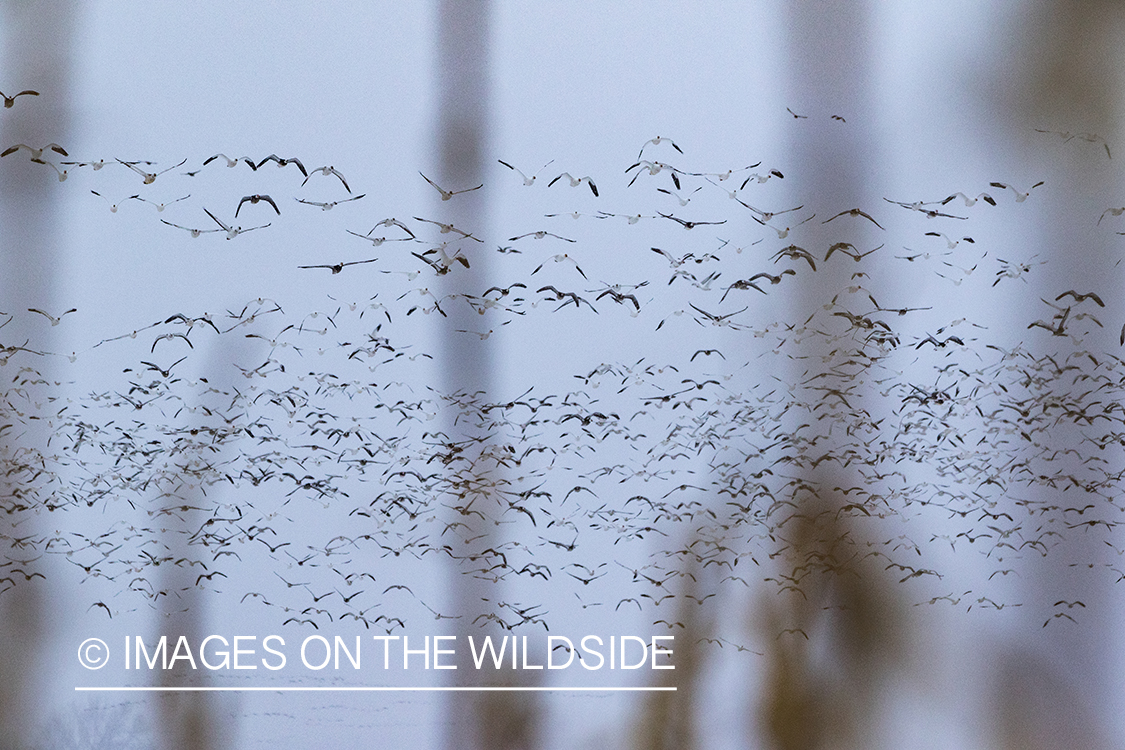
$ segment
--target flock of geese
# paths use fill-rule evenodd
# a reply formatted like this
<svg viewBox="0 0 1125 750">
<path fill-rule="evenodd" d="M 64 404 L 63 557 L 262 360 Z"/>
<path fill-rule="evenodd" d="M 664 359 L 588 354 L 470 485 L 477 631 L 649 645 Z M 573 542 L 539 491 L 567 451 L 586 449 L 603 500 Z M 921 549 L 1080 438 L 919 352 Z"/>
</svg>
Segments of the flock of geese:
<svg viewBox="0 0 1125 750">
<path fill-rule="evenodd" d="M 336 166 L 308 169 L 298 157 L 213 155 L 164 167 L 147 161 L 75 161 L 59 144 L 10 146 L 0 158 L 24 152 L 65 180 L 69 170 L 130 170 L 138 192 L 118 201 L 90 189 L 114 211 L 131 199 L 155 204 L 152 230 L 237 237 L 253 230 L 276 232 L 294 200 L 257 191 L 249 178 L 268 164 L 345 192 L 333 201 L 295 200 L 327 211 L 338 206 L 371 231 L 346 230 L 335 247 L 345 261 L 293 263 L 294 285 L 315 271 L 371 275 L 373 295 L 326 300 L 321 310 L 295 309 L 284 300 L 255 298 L 234 309 L 177 311 L 130 330 L 108 331 L 80 352 L 53 352 L 21 338 L 0 343 L 6 385 L 0 399 L 6 518 L 0 593 L 59 573 L 45 561 L 63 559 L 85 606 L 111 617 L 185 598 L 160 572 L 170 566 L 190 570 L 190 586 L 312 632 L 338 623 L 392 633 L 450 618 L 481 629 L 546 630 L 584 609 L 640 610 L 659 633 L 685 630 L 683 609 L 717 607 L 728 595 L 767 583 L 800 598 L 824 576 L 849 576 L 865 565 L 895 577 L 918 602 L 971 608 L 1042 607 L 1049 624 L 1073 619 L 1078 610 L 1004 600 L 1003 582 L 1025 560 L 1053 555 L 1075 538 L 1105 542 L 1091 573 L 1125 581 L 1115 527 L 1121 523 L 1125 433 L 1125 363 L 1100 331 L 1109 324 L 1104 289 L 1051 289 L 1038 320 L 1020 321 L 1016 338 L 967 316 L 988 311 L 958 303 L 960 289 L 1024 287 L 1046 261 L 1028 254 L 1001 261 L 966 215 L 945 210 L 1027 211 L 1048 187 L 997 181 L 927 198 L 860 207 L 767 205 L 762 189 L 803 179 L 768 164 L 705 172 L 674 141 L 655 136 L 630 161 L 594 179 L 497 162 L 518 189 L 549 190 L 559 198 L 546 229 L 491 233 L 434 219 L 375 215 Z M 485 330 L 456 329 L 483 342 L 502 325 L 529 330 L 561 320 L 611 336 L 668 336 L 668 345 L 642 356 L 587 364 L 576 351 L 570 388 L 546 388 L 530 373 L 520 393 L 444 392 L 421 375 L 442 352 L 423 350 L 401 326 L 408 317 L 454 327 L 454 306 L 473 311 Z M 247 193 L 231 207 L 192 205 L 190 193 L 160 203 L 145 191 L 173 180 L 197 184 L 219 165 L 245 174 Z M 432 562 L 495 585 L 476 611 L 447 611 Z M 588 238 L 599 227 L 615 227 L 639 279 L 593 282 L 603 246 Z M 942 566 L 945 550 L 979 555 L 987 570 L 970 590 L 953 589 Z M 437 276 L 455 279 L 486 253 L 495 285 L 438 294 Z M 66 326 L 81 310 L 3 310 L 0 331 L 14 321 Z M 96 355 L 118 364 L 115 385 L 90 390 L 77 368 Z M 241 341 L 232 387 L 207 355 L 221 339 Z M 916 290 L 883 301 L 887 273 L 916 274 Z M 491 185 L 445 186 L 418 172 L 445 204 Z M 796 292 L 811 282 L 833 285 L 828 298 L 811 305 Z M 645 213 L 617 207 L 627 192 L 653 202 Z M 660 245 L 627 239 L 644 226 L 662 231 Z M 1104 227 L 1125 210 L 1111 207 L 1094 220 Z M 565 222 L 582 219 L 585 232 L 570 236 Z M 363 256 L 385 243 L 400 253 Z"/>
</svg>

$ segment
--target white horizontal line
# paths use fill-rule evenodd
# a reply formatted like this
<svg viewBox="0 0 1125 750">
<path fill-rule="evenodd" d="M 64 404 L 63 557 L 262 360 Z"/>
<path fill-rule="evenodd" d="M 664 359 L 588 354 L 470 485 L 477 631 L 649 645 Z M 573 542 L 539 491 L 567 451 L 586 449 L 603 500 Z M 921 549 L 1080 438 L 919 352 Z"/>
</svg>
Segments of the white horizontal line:
<svg viewBox="0 0 1125 750">
<path fill-rule="evenodd" d="M 291 686 L 273 687 L 192 687 L 188 686 L 176 687 L 155 686 L 151 687 L 133 687 L 127 686 L 105 687 L 86 687 L 76 686 L 73 690 L 81 692 L 673 692 L 677 691 L 677 687 L 454 687 L 301 687 Z"/>
</svg>

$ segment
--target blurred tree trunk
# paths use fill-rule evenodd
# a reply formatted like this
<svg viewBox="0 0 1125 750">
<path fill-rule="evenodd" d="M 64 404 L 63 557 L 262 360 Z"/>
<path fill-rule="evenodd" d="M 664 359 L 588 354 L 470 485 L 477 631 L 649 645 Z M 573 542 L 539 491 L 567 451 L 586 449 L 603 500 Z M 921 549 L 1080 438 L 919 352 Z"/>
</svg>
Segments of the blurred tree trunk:
<svg viewBox="0 0 1125 750">
<path fill-rule="evenodd" d="M 1060 198 L 1040 201 L 1038 254 L 1051 261 L 1029 280 L 1028 300 L 1053 299 L 1060 292 L 1082 283 L 1084 291 L 1104 288 L 1106 260 L 1120 253 L 1114 231 L 1095 225 L 1096 215 L 1121 194 L 1118 141 L 1123 57 L 1120 39 L 1125 26 L 1125 7 L 1113 0 L 1065 0 L 1022 5 L 1018 13 L 1006 13 L 1016 22 L 998 56 L 992 89 L 985 91 L 987 106 L 1001 105 L 993 115 L 1006 124 L 1011 161 L 1018 167 L 1034 163 L 1044 151 L 1061 168 L 1044 189 Z M 1111 577 L 1095 575 L 1086 564 L 1068 567 L 1059 549 L 1021 569 L 1027 601 L 1021 612 L 1031 630 L 1039 631 L 1034 642 L 1008 645 L 1001 655 L 995 688 L 1004 748 L 1109 747 L 1106 722 L 1098 718 L 1113 715 L 1116 653 L 1119 643 Z M 1095 564 L 1110 560 L 1100 535 L 1074 532 L 1065 537 L 1066 558 Z M 1041 627 L 1053 600 L 1084 601 L 1077 627 Z M 1058 135 L 1037 133 L 1035 129 L 1103 137 L 1112 151 L 1078 137 L 1064 143 Z M 1057 430 L 1055 448 L 1081 445 L 1080 430 L 1073 428 L 1073 444 Z M 1089 206 L 1090 220 L 1074 220 L 1074 206 Z M 1023 172 L 1010 179 L 1032 183 L 1043 177 Z M 1043 345 L 1045 337 L 1028 335 L 1029 343 Z M 1038 499 L 1059 503 L 1056 492 Z"/>
<path fill-rule="evenodd" d="M 437 50 L 439 184 L 448 190 L 463 190 L 484 183 L 490 89 L 489 58 L 491 3 L 478 0 L 439 0 Z M 534 693 L 455 693 L 447 703 L 450 712 L 445 746 L 460 750 L 534 747 L 539 711 Z M 490 401 L 495 376 L 485 343 L 455 330 L 477 330 L 481 320 L 467 305 L 453 305 L 441 328 L 444 387 L 446 394 L 480 392 L 481 400 Z M 463 639 L 475 617 L 482 612 L 484 597 L 497 601 L 495 588 L 450 566 L 450 587 L 453 609 L 461 616 L 458 635 Z M 487 221 L 487 189 L 462 194 L 441 203 L 439 219 L 481 236 Z M 489 247 L 467 248 L 471 266 L 467 270 L 459 267 L 444 276 L 442 293 L 478 294 L 489 285 L 487 257 Z M 497 545 L 494 526 L 471 515 L 454 519 L 471 526 L 475 550 Z M 481 675 L 472 669 L 465 653 L 452 677 L 458 686 L 478 685 Z M 452 441 L 469 437 L 453 425 L 452 413 L 444 426 Z"/>
<path fill-rule="evenodd" d="M 167 750 L 218 750 L 229 746 L 230 712 L 220 710 L 220 706 L 229 706 L 231 701 L 222 701 L 227 695 L 202 692 L 170 693 L 157 695 L 157 713 L 160 738 Z M 170 652 L 182 635 L 191 644 L 201 644 L 208 634 L 204 624 L 208 600 L 199 579 L 199 568 L 193 565 L 164 564 L 154 573 L 157 589 L 168 593 L 159 599 L 160 614 L 153 640 L 167 634 Z M 217 515 L 230 516 L 233 511 L 222 511 L 217 501 L 208 498 L 204 479 L 209 473 L 205 469 L 197 488 L 177 494 L 175 500 L 187 508 L 207 508 L 203 511 L 184 511 L 184 516 L 171 515 L 167 517 L 156 547 L 173 559 L 201 560 L 205 565 L 201 570 L 216 570 L 214 556 L 208 559 L 213 543 L 202 537 L 207 521 Z M 213 386 L 229 392 L 237 391 L 228 363 L 237 361 L 244 339 L 221 339 L 213 343 L 208 355 L 207 371 L 213 373 L 208 379 Z M 186 662 L 177 661 L 173 668 L 159 672 L 160 684 L 164 686 L 206 686 L 210 680 L 209 670 L 192 668 Z M 202 464 L 212 463 L 219 464 L 230 455 L 209 454 L 192 456 Z M 197 427 L 206 428 L 202 416 Z"/>
<path fill-rule="evenodd" d="M 804 481 L 823 490 L 817 497 L 806 491 L 792 498 L 801 510 L 780 522 L 789 548 L 774 564 L 801 582 L 799 590 L 768 591 L 762 627 L 768 665 L 759 717 L 765 745 L 783 750 L 866 747 L 880 725 L 879 694 L 908 641 L 893 585 L 878 565 L 853 563 L 857 541 L 872 536 L 868 522 L 851 522 L 837 512 L 847 501 L 826 489 L 867 484 L 857 466 L 850 469 L 838 462 L 801 469 Z M 823 220 L 856 207 L 878 217 L 883 208 L 874 202 L 863 176 L 877 155 L 877 145 L 870 140 L 878 114 L 871 98 L 873 9 L 868 2 L 801 0 L 786 5 L 789 113 L 781 112 L 790 134 L 789 158 L 784 170 L 803 191 L 790 198 L 818 215 L 784 240 L 818 253 L 838 241 L 850 241 L 862 252 L 880 244 L 882 231 L 866 220 L 847 216 L 826 225 Z M 789 320 L 804 321 L 849 284 L 853 264 L 827 262 L 814 273 L 798 273 L 801 285 L 787 298 Z M 794 390 L 792 398 L 817 400 L 811 391 L 801 393 L 803 365 L 779 365 Z M 821 562 L 804 577 L 796 572 L 815 561 Z M 840 295 L 839 309 L 851 309 L 846 295 Z"/>
<path fill-rule="evenodd" d="M 10 95 L 25 89 L 37 90 L 42 95 L 20 97 L 13 108 L 0 108 L 0 137 L 5 145 L 22 142 L 38 146 L 53 141 L 65 144 L 70 133 L 70 57 L 77 4 L 71 0 L 6 1 L 2 5 L 3 51 L 3 90 Z M 57 264 L 60 257 L 61 234 L 57 222 L 59 185 L 55 173 L 47 166 L 34 164 L 23 158 L 8 158 L 0 171 L 0 234 L 2 310 L 14 316 L 30 307 L 53 308 Z M 0 629 L 6 636 L 0 658 L 0 747 L 27 747 L 43 684 L 41 654 L 50 635 L 48 626 L 51 620 L 46 592 L 54 587 L 54 582 L 37 579 L 4 592 L 0 599 Z M 23 513 L 5 513 L 1 522 L 5 539 L 16 535 L 14 524 L 22 520 L 18 536 L 34 533 L 38 523 Z M 22 435 L 22 445 L 2 447 L 38 449 L 46 443 L 47 426 L 39 420 Z M 34 349 L 50 351 L 55 340 L 49 329 L 35 329 Z M 37 368 L 44 379 L 50 379 L 51 364 L 48 357 L 38 357 L 22 363 Z M 6 478 L 0 491 L 6 504 L 28 487 L 16 486 Z M 55 601 L 70 601 L 60 594 Z M 27 496 L 36 501 L 34 490 Z"/>
</svg>

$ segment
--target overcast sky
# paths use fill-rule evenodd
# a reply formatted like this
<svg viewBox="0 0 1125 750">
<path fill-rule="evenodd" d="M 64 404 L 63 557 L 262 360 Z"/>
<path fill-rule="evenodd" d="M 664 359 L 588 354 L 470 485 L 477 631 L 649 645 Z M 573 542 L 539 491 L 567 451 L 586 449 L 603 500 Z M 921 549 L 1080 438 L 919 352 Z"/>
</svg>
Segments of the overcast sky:
<svg viewBox="0 0 1125 750">
<path fill-rule="evenodd" d="M 483 232 L 481 264 L 495 283 L 509 285 L 543 263 L 539 278 L 583 288 L 651 281 L 640 300 L 668 299 L 667 268 L 646 247 L 691 250 L 672 221 L 649 219 L 633 228 L 621 216 L 661 211 L 730 219 L 725 225 L 691 229 L 716 247 L 749 247 L 761 238 L 776 251 L 782 240 L 728 200 L 718 175 L 757 163 L 786 175 L 762 184 L 752 200 L 780 212 L 818 191 L 817 161 L 798 149 L 813 143 L 853 177 L 867 210 L 886 224 L 884 257 L 945 249 L 917 228 L 960 234 L 956 222 L 932 225 L 882 199 L 926 201 L 989 190 L 1000 205 L 990 218 L 955 201 L 941 210 L 972 212 L 978 274 L 963 287 L 932 271 L 872 264 L 869 290 L 889 307 L 938 304 L 909 323 L 920 336 L 963 316 L 992 327 L 989 340 L 1016 346 L 1044 307 L 1022 278 L 992 286 L 1008 260 L 1035 264 L 1071 241 L 1076 252 L 1036 271 L 1046 295 L 1096 282 L 1107 292 L 1120 285 L 1121 268 L 1085 251 L 1111 252 L 1119 239 L 1094 221 L 1114 200 L 1113 164 L 1099 144 L 1057 133 L 1109 133 L 1105 122 L 1012 116 L 1018 54 L 1004 42 L 1014 19 L 971 3 L 915 3 L 909 9 L 871 8 L 863 58 L 819 58 L 849 47 L 827 39 L 793 39 L 786 3 L 493 3 Z M 418 172 L 437 173 L 434 4 L 283 3 L 262 14 L 221 3 L 95 3 L 83 3 L 75 26 L 68 128 L 31 144 L 60 140 L 74 161 L 112 161 L 102 170 L 72 167 L 66 181 L 51 184 L 60 210 L 63 262 L 51 300 L 17 289 L 6 308 L 78 309 L 53 335 L 75 398 L 120 384 L 119 369 L 176 344 L 125 341 L 94 347 L 176 313 L 221 315 L 262 297 L 284 307 L 288 322 L 353 301 L 396 300 L 406 279 L 361 265 L 338 274 L 297 267 L 383 257 L 379 270 L 407 271 L 420 265 L 392 243 L 376 248 L 346 232 L 365 234 L 381 218 L 438 217 L 442 201 Z M 532 326 L 519 319 L 480 342 L 480 351 L 498 363 L 497 400 L 572 390 L 575 375 L 604 362 L 662 361 L 708 346 L 736 346 L 737 337 L 668 313 L 668 327 L 655 331 L 659 317 L 538 315 Z M 377 727 L 394 742 L 437 748 L 444 734 L 442 700 L 427 695 L 241 695 L 226 702 L 233 747 L 365 738 Z M 43 722 L 89 704 L 71 690 L 90 675 L 73 664 L 73 646 L 95 631 L 108 639 L 159 626 L 142 616 L 116 618 L 111 631 L 97 609 L 60 630 L 44 683 Z M 632 721 L 633 699 L 600 694 L 552 699 L 549 747 L 623 742 L 618 724 Z M 915 658 L 935 670 L 949 651 L 971 654 L 1007 632 L 1026 638 L 1041 623 L 999 613 L 990 619 L 928 608 L 939 628 L 928 630 Z M 725 653 L 705 689 L 708 745 L 741 746 L 749 726 L 725 721 L 755 690 L 754 667 Z M 688 209 L 652 191 L 669 179 L 625 174 L 646 141 L 660 135 L 678 144 L 647 145 L 643 154 L 714 175 Z M 279 216 L 262 205 L 240 206 L 240 225 L 272 224 L 228 241 L 219 232 L 195 238 L 158 220 L 195 228 L 216 228 L 203 207 L 227 221 L 242 195 L 285 195 Z M 308 169 L 331 164 L 346 176 L 349 192 L 332 176 L 313 174 L 303 188 L 291 168 L 201 165 L 218 151 L 232 157 L 298 156 Z M 270 352 L 262 340 L 192 351 L 185 375 L 197 378 L 217 361 L 252 368 Z M 575 239 L 584 281 L 548 251 L 526 239 L 520 256 L 494 252 L 516 235 L 544 229 Z M 648 625 L 615 612 L 587 612 L 569 587 L 551 607 L 571 628 Z M 749 299 L 748 326 L 790 319 L 827 301 L 781 296 Z M 927 715 L 970 717 L 932 746 L 977 745 L 987 731 L 975 724 L 983 707 L 952 704 Z M 207 633 L 268 627 L 225 600 L 207 611 Z M 858 71 L 863 90 L 826 90 L 794 74 L 818 66 Z M 439 321 L 417 313 L 394 329 L 417 351 L 435 351 Z M 891 718 L 886 742 L 916 745 L 939 730 Z M 1105 331 L 1093 331 L 1090 348 L 1115 348 L 1122 307 L 1110 299 Z M 187 161 L 148 185 L 114 160 L 150 160 L 158 170 Z M 981 571 L 981 563 L 947 554 L 951 590 Z M 547 190 L 545 182 L 564 171 L 596 180 L 599 196 L 561 182 Z M 804 237 L 821 239 L 823 221 L 851 204 L 818 206 Z M 5 333 L 33 336 L 48 322 L 23 313 Z M 1000 180 L 1027 189 L 1044 179 L 1025 203 L 987 183 Z M 363 193 L 364 198 L 322 212 L 293 200 L 340 201 Z M 867 226 L 852 240 L 869 250 L 885 237 Z M 54 592 L 93 602 L 74 578 Z M 530 188 L 499 159 L 531 175 L 550 162 Z M 53 94 L 44 89 L 38 99 L 20 98 L 17 107 L 41 107 Z M 94 702 L 104 716 L 119 710 L 112 695 Z M 418 362 L 419 383 L 433 381 L 436 366 Z M 3 80 L 4 92 L 36 87 L 38 82 Z M 961 680 L 947 661 L 936 682 Z M 1111 622 L 1115 605 L 1107 603 L 1092 620 Z M 749 597 L 720 614 L 744 617 Z M 801 373 L 767 366 L 751 377 Z M 7 157 L 0 169 L 36 168 Z M 131 195 L 170 205 L 159 212 Z M 433 566 L 409 575 L 438 577 Z M 582 213 L 576 221 L 544 214 Z M 923 701 L 924 689 L 901 702 Z M 1060 217 L 1080 217 L 1060 230 Z"/>
</svg>

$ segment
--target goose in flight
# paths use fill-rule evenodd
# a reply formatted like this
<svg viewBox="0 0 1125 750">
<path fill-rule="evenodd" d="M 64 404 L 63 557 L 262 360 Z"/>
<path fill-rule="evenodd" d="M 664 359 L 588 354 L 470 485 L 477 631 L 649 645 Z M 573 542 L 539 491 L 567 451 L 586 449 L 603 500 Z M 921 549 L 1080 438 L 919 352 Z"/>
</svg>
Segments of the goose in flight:
<svg viewBox="0 0 1125 750">
<path fill-rule="evenodd" d="M 307 178 L 308 173 L 303 164 L 299 159 L 294 157 L 290 158 L 280 158 L 275 154 L 271 154 L 257 163 L 256 169 L 262 167 L 267 161 L 275 161 L 279 169 L 292 164 L 296 165 L 303 175 Z"/>
<path fill-rule="evenodd" d="M 142 176 L 144 184 L 152 184 L 158 176 L 181 166 L 186 162 L 186 158 L 179 163 L 159 172 L 149 173 L 137 166 L 139 164 L 149 164 L 152 162 L 139 162 L 141 161 L 128 162 L 117 159 L 118 162 L 127 167 L 138 174 Z"/>
<path fill-rule="evenodd" d="M 377 262 L 377 257 L 365 260 L 348 262 L 342 262 L 335 264 L 324 264 L 299 266 L 298 269 L 311 269 L 322 268 L 329 269 L 333 275 L 338 274 L 346 267 L 349 266 Z"/>
<path fill-rule="evenodd" d="M 882 248 L 883 244 L 869 251 L 861 252 L 850 243 L 844 242 L 837 242 L 828 249 L 825 258 L 826 263 L 834 252 L 838 251 L 850 257 L 856 262 Z M 849 252 L 848 248 L 852 249 Z"/>
<path fill-rule="evenodd" d="M 95 171 L 102 169 L 107 163 L 104 159 L 95 161 L 87 162 L 64 161 L 59 163 L 68 166 L 75 166 L 79 168 L 89 166 Z"/>
<path fill-rule="evenodd" d="M 423 222 L 433 224 L 439 227 L 441 233 L 445 234 L 452 232 L 459 234 L 466 238 L 472 239 L 479 242 L 484 242 L 472 235 L 457 228 L 451 224 L 445 224 L 437 221 L 420 218 L 415 216 L 414 219 Z"/>
<path fill-rule="evenodd" d="M 368 235 L 374 232 L 378 227 L 382 226 L 387 227 L 396 226 L 404 230 L 413 240 L 415 237 L 414 233 L 402 222 L 393 217 L 389 217 L 379 222 L 369 231 Z"/>
<path fill-rule="evenodd" d="M 669 143 L 678 153 L 683 154 L 682 150 L 671 138 L 659 136 L 650 139 L 643 144 L 638 154 L 637 160 L 640 160 L 646 147 L 650 145 L 657 146 L 665 142 Z"/>
<path fill-rule="evenodd" d="M 670 171 L 675 186 L 677 190 L 681 189 L 678 174 L 679 170 L 667 164 L 660 162 L 653 162 L 646 160 L 641 160 L 626 169 L 625 172 L 627 174 L 635 169 L 640 168 L 627 185 L 632 186 L 636 179 L 647 170 L 649 176 L 654 176 L 666 169 Z"/>
<path fill-rule="evenodd" d="M 245 162 L 253 171 L 257 171 L 257 165 L 250 157 L 246 156 L 235 158 L 231 158 L 222 153 L 218 153 L 208 158 L 203 162 L 203 166 L 206 166 L 217 159 L 221 158 L 225 160 L 227 168 L 234 168 L 239 162 Z"/>
<path fill-rule="evenodd" d="M 483 188 L 483 183 L 475 187 L 461 190 L 446 190 L 422 173 L 418 173 L 433 187 L 441 194 L 441 199 L 446 202 L 456 195 L 474 191 Z"/>
<path fill-rule="evenodd" d="M 263 194 L 256 194 L 254 195 L 244 196 L 240 201 L 236 209 L 235 217 L 237 218 L 239 212 L 243 204 L 248 202 L 253 205 L 262 202 L 268 203 L 275 211 L 277 215 L 280 215 L 280 211 L 276 203 L 271 196 Z"/>
<path fill-rule="evenodd" d="M 313 174 L 319 173 L 325 176 L 334 175 L 339 179 L 349 194 L 352 192 L 346 181 L 345 177 L 331 165 L 328 166 L 323 166 L 312 170 L 307 174 L 305 179 L 302 183 L 302 187 L 306 184 Z"/>
<path fill-rule="evenodd" d="M 867 219 L 881 229 L 884 229 L 874 218 L 859 208 L 854 208 L 848 210 L 842 211 L 829 219 L 822 222 L 822 224 L 826 224 L 837 218 L 846 215 L 856 217 L 862 217 Z"/>
<path fill-rule="evenodd" d="M 499 163 L 508 168 L 518 173 L 523 180 L 523 186 L 529 186 L 533 185 L 539 174 L 555 160 L 552 160 L 543 165 L 539 171 L 529 177 L 520 170 L 512 165 L 502 160 L 498 160 Z"/>
<path fill-rule="evenodd" d="M 42 310 L 34 308 L 28 308 L 28 312 L 33 312 L 42 315 L 50 320 L 52 327 L 59 325 L 62 319 L 66 315 L 77 311 L 76 307 L 61 313 L 57 318 Z"/>
<path fill-rule="evenodd" d="M 764 175 L 753 173 L 744 180 L 739 189 L 745 189 L 746 185 L 752 180 L 756 180 L 758 184 L 765 184 L 772 176 L 781 179 L 785 178 L 783 174 L 779 169 L 771 169 Z"/>
<path fill-rule="evenodd" d="M 731 322 L 729 318 L 746 311 L 749 307 L 745 307 L 737 311 L 721 315 L 714 314 L 701 309 L 689 302 L 689 306 L 704 316 L 712 325 L 729 327 L 737 329 L 745 328 L 745 326 Z M 694 319 L 702 325 L 703 321 L 698 318 Z"/>
<path fill-rule="evenodd" d="M 1026 191 L 1021 191 L 1017 188 L 1015 186 L 999 182 L 991 182 L 990 185 L 997 188 L 1011 190 L 1015 195 L 1016 202 L 1024 202 L 1030 195 L 1030 191 L 1044 184 L 1044 181 L 1039 181 L 1033 185 Z"/>
<path fill-rule="evenodd" d="M 962 220 L 967 220 L 967 217 L 943 213 L 932 209 L 925 208 L 925 204 L 921 202 L 903 202 L 883 197 L 885 201 L 898 205 L 904 208 L 922 213 L 928 218 L 950 218 Z"/>
<path fill-rule="evenodd" d="M 65 181 L 68 176 L 68 170 L 64 169 L 60 170 L 59 167 L 51 162 L 41 159 L 33 158 L 29 161 L 40 164 L 43 164 L 52 168 L 56 173 L 59 182 Z"/>
<path fill-rule="evenodd" d="M 550 181 L 548 187 L 552 186 L 558 181 L 564 177 L 568 179 L 571 187 L 577 187 L 584 182 L 588 184 L 594 196 L 598 197 L 599 194 L 596 185 L 591 178 L 587 176 L 580 178 L 575 178 L 566 171 Z"/>
<path fill-rule="evenodd" d="M 634 214 L 630 215 L 626 214 L 617 214 L 599 211 L 595 218 L 624 218 L 631 225 L 638 223 L 641 219 L 652 218 L 657 218 L 654 216 L 649 216 L 638 214 Z"/>
<path fill-rule="evenodd" d="M 815 259 L 807 250 L 795 245 L 789 245 L 776 253 L 772 257 L 775 263 L 779 261 L 782 257 L 788 257 L 794 260 L 804 259 L 815 273 L 816 270 Z"/>
<path fill-rule="evenodd" d="M 574 239 L 563 237 L 545 230 L 539 230 L 512 237 L 507 241 L 512 242 L 528 237 L 532 237 L 535 239 L 542 239 L 546 237 L 552 237 L 572 243 L 577 242 Z"/>
<path fill-rule="evenodd" d="M 779 211 L 769 212 L 754 207 L 738 198 L 735 198 L 740 204 L 754 213 L 758 218 L 760 223 L 769 222 L 773 218 L 782 214 L 796 211 L 803 208 L 803 204 L 793 208 Z"/>
<path fill-rule="evenodd" d="M 565 262 L 569 262 L 574 265 L 579 274 L 586 280 L 587 276 L 577 264 L 577 262 L 566 253 L 557 254 L 546 260 L 557 262 L 555 263 Z M 530 274 L 534 275 L 543 268 L 547 261 L 543 261 Z"/>
<path fill-rule="evenodd" d="M 995 199 L 986 192 L 979 193 L 975 198 L 971 198 L 959 191 L 940 201 L 941 205 L 945 205 L 958 197 L 962 199 L 966 207 L 971 207 L 979 200 L 983 200 L 992 206 L 996 205 Z"/>
<path fill-rule="evenodd" d="M 364 198 L 366 194 L 361 194 L 359 195 L 338 201 L 326 202 L 311 201 L 299 198 L 295 198 L 296 201 L 307 205 L 317 206 L 325 211 L 329 210 L 341 203 L 358 200 Z"/>
<path fill-rule="evenodd" d="M 1097 294 L 1092 292 L 1081 294 L 1078 293 L 1074 290 L 1068 290 L 1055 297 L 1056 301 L 1061 301 L 1065 296 L 1070 296 L 1074 298 L 1076 304 L 1088 299 L 1092 300 L 1101 307 L 1105 307 L 1104 303 Z"/>
<path fill-rule="evenodd" d="M 23 95 L 40 96 L 39 92 L 32 90 L 24 90 L 11 96 L 7 95 L 0 91 L 0 97 L 3 97 L 4 101 L 4 108 L 11 108 L 14 106 L 16 98 Z"/>
<path fill-rule="evenodd" d="M 677 192 L 663 188 L 657 188 L 656 192 L 662 192 L 667 196 L 671 196 L 676 199 L 677 204 L 682 208 L 692 201 L 691 197 L 695 195 L 695 193 L 703 189 L 703 186 L 700 186 L 688 193 L 686 198 Z M 731 192 L 731 198 L 735 197 Z"/>
<path fill-rule="evenodd" d="M 1119 216 L 1123 213 L 1125 213 L 1125 206 L 1120 208 L 1109 208 L 1102 214 L 1097 223 L 1099 225 L 1104 218 L 1107 213 L 1115 217 Z"/>
<path fill-rule="evenodd" d="M 160 203 L 141 197 L 137 195 L 131 197 L 134 199 L 154 205 L 158 213 L 159 212 L 163 212 L 166 207 L 173 204 L 187 199 L 191 197 L 190 194 L 165 203 Z"/>
<path fill-rule="evenodd" d="M 110 210 L 112 213 L 116 213 L 120 205 L 126 200 L 135 199 L 139 199 L 139 195 L 135 195 L 129 196 L 116 203 L 112 203 L 104 196 L 96 191 L 92 190 L 90 192 L 95 195 L 102 198 L 108 203 L 110 204 Z"/>
<path fill-rule="evenodd" d="M 161 222 L 173 227 L 181 229 L 189 232 L 194 239 L 204 233 L 209 233 L 223 231 L 220 229 L 200 229 L 187 227 L 172 223 L 162 219 Z"/>
<path fill-rule="evenodd" d="M 425 262 L 440 276 L 447 274 L 453 269 L 454 262 L 459 262 L 466 268 L 470 267 L 468 259 L 458 250 L 451 256 L 445 252 L 445 246 L 443 245 L 431 249 L 422 254 L 416 253 L 412 253 L 413 256 Z M 437 253 L 439 256 L 436 261 L 425 256 Z"/>
<path fill-rule="evenodd" d="M 959 239 L 955 240 L 951 238 L 943 233 L 930 231 L 925 233 L 925 236 L 932 236 L 941 238 L 946 240 L 947 245 L 949 249 L 954 249 L 963 241 L 971 244 L 975 244 L 975 240 L 971 237 L 965 236 Z"/>
<path fill-rule="evenodd" d="M 634 315 L 640 311 L 640 306 L 635 294 L 623 293 L 613 289 L 606 289 L 597 296 L 595 302 L 609 295 L 615 302 L 622 305 L 627 301 L 631 302 L 635 307 L 635 311 Z"/>
<path fill-rule="evenodd" d="M 1096 134 L 1086 132 L 1080 133 L 1074 133 L 1037 129 L 1036 127 L 1035 131 L 1040 133 L 1057 135 L 1063 138 L 1065 143 L 1077 138 L 1089 143 L 1101 143 L 1107 154 L 1107 158 L 1112 158 L 1109 146 L 1105 139 Z"/>
<path fill-rule="evenodd" d="M 664 218 L 672 220 L 678 223 L 686 229 L 690 230 L 697 226 L 704 225 L 714 225 L 725 224 L 727 220 L 717 221 L 690 221 L 682 219 L 673 215 L 658 212 L 658 215 Z"/>
<path fill-rule="evenodd" d="M 38 149 L 31 147 L 21 143 L 12 146 L 0 153 L 0 159 L 21 149 L 26 149 L 30 154 L 32 159 L 42 159 L 44 151 L 50 150 L 65 156 L 70 156 L 62 147 L 54 143 L 50 143 Z"/>
<path fill-rule="evenodd" d="M 371 242 L 376 247 L 380 246 L 387 241 L 410 241 L 411 238 L 390 238 L 383 236 L 371 236 L 370 233 L 366 235 L 360 234 L 351 230 L 346 230 L 348 234 L 350 234 Z"/>
<path fill-rule="evenodd" d="M 720 305 L 724 300 L 731 290 L 745 290 L 754 289 L 763 294 L 768 294 L 749 279 L 744 279 L 735 282 L 730 285 L 724 293 L 720 300 Z M 796 273 L 791 269 L 786 269 L 786 273 Z M 777 278 L 780 282 L 781 275 L 772 278 Z"/>
<path fill-rule="evenodd" d="M 223 230 L 227 232 L 227 240 L 232 239 L 242 233 L 257 229 L 269 227 L 270 224 L 244 229 L 240 227 L 235 227 L 224 223 L 216 217 L 208 210 L 204 208 L 205 213 L 215 221 Z"/>
</svg>

